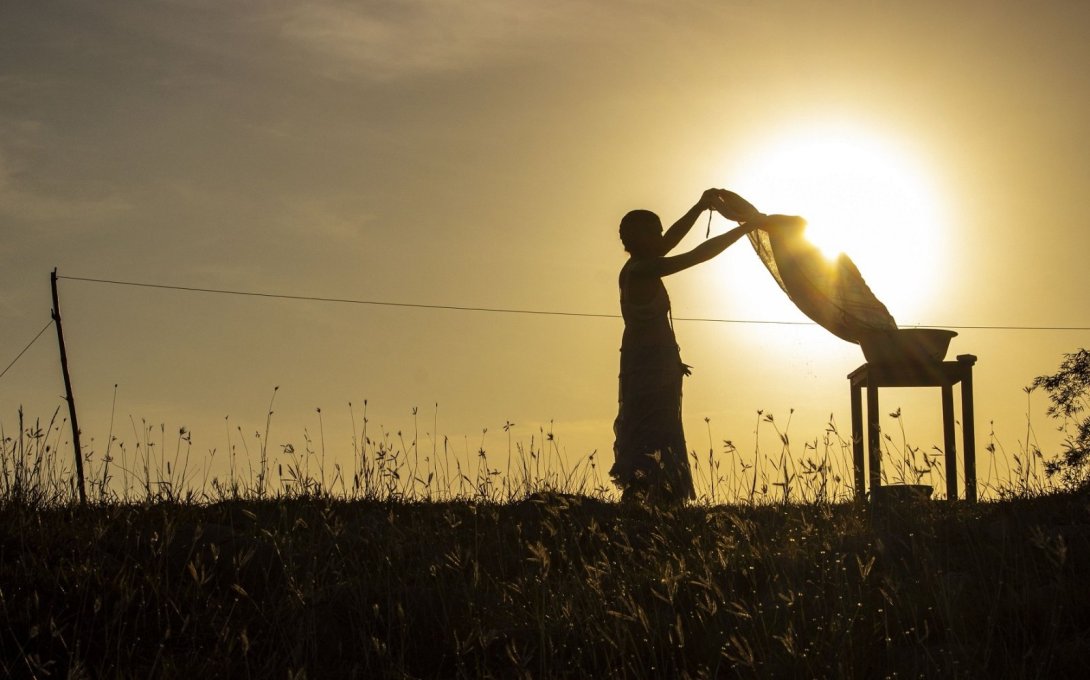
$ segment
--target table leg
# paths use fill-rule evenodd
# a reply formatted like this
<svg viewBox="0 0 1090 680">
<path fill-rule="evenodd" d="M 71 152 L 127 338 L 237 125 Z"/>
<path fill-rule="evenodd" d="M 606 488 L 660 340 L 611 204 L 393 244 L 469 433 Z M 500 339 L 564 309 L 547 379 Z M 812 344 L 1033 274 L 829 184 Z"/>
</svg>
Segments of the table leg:
<svg viewBox="0 0 1090 680">
<path fill-rule="evenodd" d="M 974 416 L 972 370 L 971 365 L 963 372 L 961 389 L 964 451 L 965 487 L 965 496 L 967 501 L 975 502 L 977 498 L 976 475 L 975 425 Z"/>
<path fill-rule="evenodd" d="M 952 501 L 957 499 L 957 480 L 956 447 L 954 428 L 952 386 L 944 383 L 941 387 L 942 393 L 942 407 L 947 495 L 948 500 Z"/>
<path fill-rule="evenodd" d="M 867 421 L 870 470 L 870 488 L 873 501 L 875 497 L 875 491 L 881 484 L 881 460 L 880 437 L 878 387 L 868 383 L 867 390 Z"/>
<path fill-rule="evenodd" d="M 854 384 L 851 388 L 851 426 L 854 472 L 855 495 L 857 500 L 861 500 L 865 497 L 866 489 L 865 466 L 862 417 L 861 388 Z"/>
</svg>

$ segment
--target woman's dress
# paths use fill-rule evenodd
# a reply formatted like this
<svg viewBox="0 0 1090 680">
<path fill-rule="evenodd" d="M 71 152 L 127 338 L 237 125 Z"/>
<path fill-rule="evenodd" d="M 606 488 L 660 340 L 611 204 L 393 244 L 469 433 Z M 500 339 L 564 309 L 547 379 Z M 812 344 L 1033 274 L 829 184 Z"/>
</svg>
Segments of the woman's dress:
<svg viewBox="0 0 1090 680">
<path fill-rule="evenodd" d="M 626 294 L 632 259 L 622 269 L 620 277 L 621 308 L 625 326 L 620 352 L 619 409 L 614 425 L 615 437 L 615 462 L 609 473 L 617 484 L 628 494 L 646 495 L 652 501 L 681 501 L 695 497 L 691 472 L 681 419 L 682 380 L 689 367 L 682 363 L 671 322 L 669 297 L 661 279 L 655 279 L 656 291 L 647 303 L 633 303 Z"/>
</svg>

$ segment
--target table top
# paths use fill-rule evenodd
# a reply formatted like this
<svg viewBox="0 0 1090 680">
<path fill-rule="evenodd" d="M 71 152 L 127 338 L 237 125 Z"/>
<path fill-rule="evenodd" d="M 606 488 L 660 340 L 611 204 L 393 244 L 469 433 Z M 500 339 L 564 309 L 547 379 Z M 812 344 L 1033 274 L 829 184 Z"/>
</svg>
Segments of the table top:
<svg viewBox="0 0 1090 680">
<path fill-rule="evenodd" d="M 955 361 L 917 362 L 908 362 L 887 364 L 865 363 L 847 375 L 853 388 L 866 386 L 887 387 L 940 386 L 953 385 L 971 376 L 972 368 L 978 358 L 970 354 L 957 355 Z"/>
</svg>

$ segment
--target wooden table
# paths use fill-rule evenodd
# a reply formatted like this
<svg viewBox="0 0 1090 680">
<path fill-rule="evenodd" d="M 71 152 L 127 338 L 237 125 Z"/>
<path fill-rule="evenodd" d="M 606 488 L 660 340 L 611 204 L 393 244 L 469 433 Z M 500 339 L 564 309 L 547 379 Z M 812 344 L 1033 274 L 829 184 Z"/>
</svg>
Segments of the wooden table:
<svg viewBox="0 0 1090 680">
<path fill-rule="evenodd" d="M 874 499 L 874 490 L 881 485 L 881 459 L 878 391 L 880 387 L 940 387 L 941 391 L 947 494 L 949 501 L 958 498 L 953 402 L 953 386 L 960 383 L 963 427 L 965 499 L 971 502 L 977 501 L 976 484 L 975 434 L 972 379 L 972 369 L 977 357 L 967 354 L 957 356 L 956 361 L 894 364 L 865 363 L 848 375 L 851 389 L 851 407 L 855 492 L 858 499 L 864 498 L 867 491 L 863 440 L 862 389 L 866 387 L 870 490 Z"/>
</svg>

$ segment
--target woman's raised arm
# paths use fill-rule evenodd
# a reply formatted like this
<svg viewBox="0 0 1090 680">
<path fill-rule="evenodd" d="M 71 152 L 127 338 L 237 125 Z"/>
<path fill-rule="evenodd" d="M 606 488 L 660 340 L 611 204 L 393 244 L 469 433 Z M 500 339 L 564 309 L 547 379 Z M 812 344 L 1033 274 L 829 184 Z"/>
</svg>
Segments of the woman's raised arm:
<svg viewBox="0 0 1090 680">
<path fill-rule="evenodd" d="M 702 212 L 711 209 L 716 209 L 721 201 L 720 194 L 723 190 L 714 188 L 704 191 L 697 203 L 692 207 L 663 234 L 664 254 L 668 252 L 678 245 L 691 229 Z"/>
<path fill-rule="evenodd" d="M 648 268 L 653 270 L 658 277 L 667 276 L 707 261 L 720 254 L 740 238 L 749 232 L 759 227 L 759 220 L 736 227 L 723 234 L 708 239 L 688 252 L 679 255 L 659 258 L 647 261 Z"/>
<path fill-rule="evenodd" d="M 706 210 L 714 210 L 729 220 L 741 223 L 764 217 L 755 207 L 739 195 L 728 190 L 712 188 L 705 191 L 698 202 L 667 230 L 663 236 L 664 254 L 670 252 L 683 238 L 690 230 L 701 213 Z"/>
</svg>

